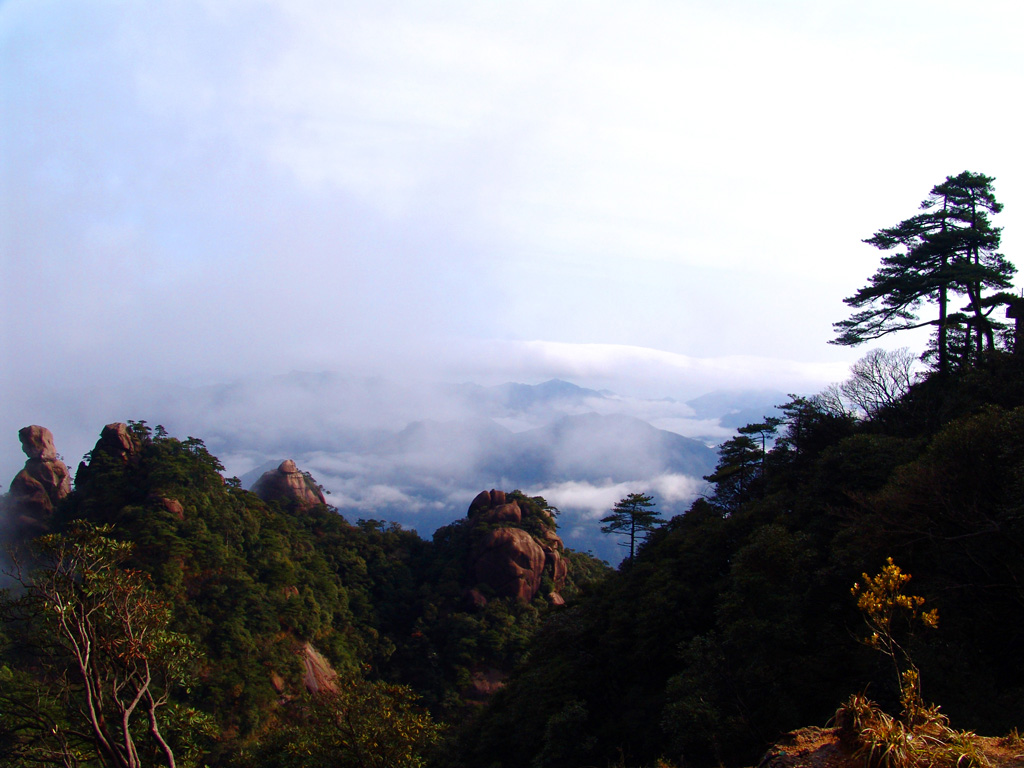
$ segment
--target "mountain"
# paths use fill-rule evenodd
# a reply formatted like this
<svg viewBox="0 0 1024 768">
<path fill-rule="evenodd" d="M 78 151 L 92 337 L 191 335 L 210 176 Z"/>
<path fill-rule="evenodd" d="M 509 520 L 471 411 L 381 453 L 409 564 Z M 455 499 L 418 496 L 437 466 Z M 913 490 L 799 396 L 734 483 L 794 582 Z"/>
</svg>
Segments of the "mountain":
<svg viewBox="0 0 1024 768">
<path fill-rule="evenodd" d="M 468 384 L 454 386 L 450 389 L 466 402 L 492 415 L 506 415 L 541 409 L 553 409 L 578 408 L 585 405 L 590 401 L 605 399 L 606 395 L 595 390 L 584 388 L 563 380 L 554 379 L 535 385 L 510 382 L 490 387 Z"/>
<path fill-rule="evenodd" d="M 609 497 L 601 503 L 608 509 L 623 495 L 618 486 L 626 483 L 634 490 L 646 490 L 656 478 L 678 478 L 697 489 L 716 464 L 717 453 L 701 442 L 655 427 L 640 419 L 618 414 L 588 413 L 563 417 L 541 427 L 515 433 L 488 418 L 416 421 L 372 444 L 363 443 L 358 450 L 306 451 L 270 459 L 242 477 L 244 487 L 250 487 L 262 473 L 289 457 L 312 470 L 320 483 L 333 491 L 327 500 L 352 520 L 367 517 L 394 521 L 428 536 L 439 525 L 461 514 L 467 494 L 481 487 L 505 487 L 543 495 L 566 484 L 589 486 Z M 571 531 L 571 545 L 579 550 L 594 551 L 616 563 L 622 555 L 601 532 L 591 510 L 553 499 L 563 514 L 562 524 Z M 662 498 L 658 502 L 668 515 L 678 500 Z"/>
<path fill-rule="evenodd" d="M 527 484 L 548 484 L 567 481 L 614 482 L 634 481 L 665 474 L 685 475 L 698 478 L 710 473 L 716 462 L 716 453 L 701 442 L 664 430 L 657 429 L 646 422 L 630 416 L 588 413 L 575 416 L 566 416 L 547 426 L 517 434 L 514 438 L 513 460 L 508 471 Z"/>
<path fill-rule="evenodd" d="M 763 421 L 764 417 L 780 415 L 778 406 L 789 401 L 790 397 L 780 391 L 764 389 L 765 390 L 737 390 L 715 391 L 687 401 L 686 405 L 692 408 L 696 417 L 716 420 L 721 426 L 734 429 L 750 424 Z"/>
<path fill-rule="evenodd" d="M 779 766 L 840 765 L 843 756 L 825 747 L 801 761 L 790 742 L 766 752 L 782 733 L 833 721 L 845 747 L 895 766 L 986 764 L 981 746 L 1005 748 L 1006 766 L 1020 764 L 1020 702 L 1024 697 L 1024 658 L 1019 651 L 1024 615 L 1024 534 L 1021 493 L 1024 472 L 1024 354 L 994 353 L 955 375 L 924 377 L 894 405 L 868 418 L 856 418 L 828 401 L 808 398 L 787 408 L 778 439 L 765 453 L 741 451 L 719 485 L 653 534 L 633 559 L 569 611 L 553 617 L 538 631 L 527 660 L 465 733 L 444 768 L 592 765 Z M 982 743 L 973 733 L 1009 735 Z M 742 487 L 729 483 L 743 469 Z"/>
</svg>

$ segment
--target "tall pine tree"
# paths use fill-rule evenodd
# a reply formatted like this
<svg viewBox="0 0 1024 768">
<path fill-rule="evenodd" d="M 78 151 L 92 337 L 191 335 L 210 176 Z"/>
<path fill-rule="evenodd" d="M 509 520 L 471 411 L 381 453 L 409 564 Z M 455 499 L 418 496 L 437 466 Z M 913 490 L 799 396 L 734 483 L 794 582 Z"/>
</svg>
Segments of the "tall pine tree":
<svg viewBox="0 0 1024 768">
<path fill-rule="evenodd" d="M 1006 294 L 983 295 L 986 290 L 1009 288 L 1016 268 L 998 251 L 1002 229 L 993 227 L 988 217 L 1003 210 L 993 194 L 991 177 L 966 171 L 934 187 L 920 206 L 920 213 L 890 228 L 880 230 L 865 242 L 886 252 L 876 273 L 870 279 L 868 284 L 844 302 L 858 310 L 848 319 L 834 324 L 838 334 L 832 343 L 852 346 L 895 332 L 928 326 L 935 326 L 935 351 L 940 374 L 949 370 L 951 342 L 950 329 L 961 325 L 970 341 L 966 351 L 976 355 L 994 346 L 994 331 L 1000 326 L 989 317 L 996 306 L 1005 302 Z M 938 317 L 920 320 L 918 310 L 929 302 L 937 305 Z M 957 295 L 968 303 L 958 312 L 950 312 L 949 304 Z"/>
</svg>

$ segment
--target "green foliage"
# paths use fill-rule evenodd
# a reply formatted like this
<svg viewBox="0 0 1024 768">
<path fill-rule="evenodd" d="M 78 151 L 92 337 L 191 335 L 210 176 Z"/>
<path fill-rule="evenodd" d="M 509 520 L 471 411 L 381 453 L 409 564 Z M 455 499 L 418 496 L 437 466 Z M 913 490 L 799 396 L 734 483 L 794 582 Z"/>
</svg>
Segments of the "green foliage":
<svg viewBox="0 0 1024 768">
<path fill-rule="evenodd" d="M 18 629 L 22 658 L 35 673 L 30 676 L 9 674 L 0 699 L 5 706 L 6 751 L 11 762 L 47 761 L 76 764 L 93 760 L 115 766 L 176 765 L 166 715 L 174 687 L 187 685 L 192 678 L 196 649 L 189 637 L 171 630 L 170 607 L 153 592 L 144 573 L 124 566 L 131 553 L 131 545 L 110 539 L 111 528 L 77 520 L 66 533 L 45 535 L 35 542 L 41 565 L 29 575 L 17 574 L 22 594 L 4 606 L 4 618 Z M 188 744 L 196 741 L 200 731 L 181 733 L 177 741 Z M 184 711 L 179 708 L 174 724 L 182 726 Z"/>
<path fill-rule="evenodd" d="M 872 634 L 864 641 L 868 646 L 880 651 L 888 657 L 892 663 L 900 690 L 900 699 L 904 720 L 909 723 L 913 723 L 919 710 L 923 708 L 920 687 L 920 673 L 906 649 L 897 639 L 897 621 L 901 619 L 908 624 L 920 623 L 927 627 L 935 628 L 938 624 L 938 613 L 936 609 L 920 611 L 925 599 L 920 596 L 905 594 L 902 586 L 911 579 L 910 574 L 903 573 L 890 556 L 886 564 L 876 576 L 862 575 L 863 582 L 855 583 L 851 592 Z"/>
<path fill-rule="evenodd" d="M 748 425 L 739 429 L 736 437 L 726 441 L 719 447 L 719 461 L 714 472 L 703 479 L 715 484 L 714 502 L 732 511 L 745 502 L 765 494 L 767 477 L 766 462 L 768 442 L 774 439 L 783 420 L 777 417 L 765 417 L 764 422 Z"/>
<path fill-rule="evenodd" d="M 860 575 L 889 556 L 912 572 L 919 589 L 943 615 L 942 632 L 907 634 L 892 614 L 892 635 L 919 671 L 925 694 L 964 728 L 1000 733 L 1017 724 L 1024 687 L 1024 665 L 1011 633 L 991 630 L 1024 623 L 1024 504 L 1024 372 L 1007 356 L 996 355 L 961 377 L 929 377 L 874 417 L 855 419 L 823 398 L 795 398 L 783 408 L 785 421 L 763 457 L 766 482 L 734 505 L 712 495 L 652 533 L 629 567 L 610 576 L 569 611 L 548 618 L 534 640 L 526 662 L 460 743 L 462 757 L 444 763 L 453 766 L 543 764 L 549 755 L 571 765 L 650 764 L 661 756 L 689 766 L 753 765 L 779 733 L 826 720 L 846 695 L 866 682 L 886 710 L 897 711 L 906 680 L 896 674 L 890 657 L 849 641 L 864 621 L 848 591 L 854 581 L 898 607 L 897 593 L 875 590 Z M 554 744 L 548 735 L 567 717 L 574 717 L 572 744 Z M 755 443 L 748 465 L 762 471 Z M 968 738 L 961 753 L 971 761 Z"/>
<path fill-rule="evenodd" d="M 267 760 L 300 760 L 301 755 L 285 748 L 292 738 L 326 761 L 331 725 L 342 704 L 303 696 L 303 666 L 299 652 L 308 642 L 328 660 L 357 698 L 344 701 L 345 712 L 375 713 L 410 724 L 422 715 L 413 698 L 439 717 L 460 720 L 477 707 L 473 684 L 480 679 L 499 680 L 526 658 L 531 639 L 547 614 L 556 609 L 542 596 L 529 605 L 488 594 L 485 605 L 473 604 L 465 595 L 476 584 L 467 562 L 475 538 L 487 533 L 460 521 L 441 529 L 430 543 L 394 524 L 362 519 L 353 526 L 326 506 L 300 512 L 265 503 L 221 476 L 222 466 L 198 438 L 179 440 L 142 422 L 130 422 L 125 445 L 101 441 L 80 470 L 75 489 L 54 514 L 55 535 L 63 536 L 83 525 L 104 526 L 106 540 L 124 554 L 123 567 L 140 576 L 180 636 L 186 638 L 204 659 L 187 687 L 174 687 L 161 709 L 167 741 L 181 766 L 200 761 L 211 766 L 237 763 L 257 749 Z M 25 723 L 4 712 L 0 719 L 0 750 L 25 743 L 27 731 L 65 733 L 60 709 L 37 708 L 38 722 Z M 609 568 L 590 556 L 564 551 L 571 570 L 560 593 L 571 601 L 601 581 Z M 522 509 L 522 527 L 538 539 L 551 539 L 558 511 L 542 499 L 514 491 L 507 494 Z M 5 691 L 38 692 L 38 681 L 20 672 L 20 651 L 0 645 L 0 661 L 10 682 Z M 437 739 L 436 720 L 428 719 L 405 756 L 388 758 L 418 765 L 424 745 Z M 374 715 L 353 722 L 350 743 L 398 737 L 374 732 Z M 21 646 L 26 636 L 20 626 L 11 630 Z M 334 742 L 335 760 L 347 760 Z M 549 573 L 545 582 L 549 592 L 555 585 Z"/>
<path fill-rule="evenodd" d="M 939 373 L 947 373 L 956 336 L 949 331 L 962 326 L 965 335 L 960 349 L 961 363 L 973 360 L 984 351 L 993 351 L 995 334 L 1001 325 L 990 317 L 996 306 L 1003 302 L 1002 293 L 987 298 L 983 291 L 1009 289 L 1015 269 L 998 251 L 1001 229 L 992 226 L 988 217 L 1003 210 L 991 191 L 994 178 L 966 171 L 935 186 L 920 207 L 922 212 L 891 228 L 882 229 L 866 242 L 886 252 L 869 284 L 844 301 L 858 311 L 848 319 L 835 324 L 838 336 L 833 343 L 852 346 L 895 332 L 926 326 L 936 327 L 935 346 Z M 916 313 L 924 302 L 938 303 L 938 318 L 921 322 Z M 959 295 L 968 303 L 960 313 L 949 312 L 949 303 Z"/>
<path fill-rule="evenodd" d="M 417 706 L 416 697 L 408 687 L 368 681 L 354 675 L 338 681 L 337 689 L 306 696 L 284 724 L 239 755 L 238 765 L 289 768 L 317 768 L 328 765 L 338 768 L 420 768 L 426 764 L 426 755 L 438 743 L 442 729 L 428 714 Z"/>
</svg>

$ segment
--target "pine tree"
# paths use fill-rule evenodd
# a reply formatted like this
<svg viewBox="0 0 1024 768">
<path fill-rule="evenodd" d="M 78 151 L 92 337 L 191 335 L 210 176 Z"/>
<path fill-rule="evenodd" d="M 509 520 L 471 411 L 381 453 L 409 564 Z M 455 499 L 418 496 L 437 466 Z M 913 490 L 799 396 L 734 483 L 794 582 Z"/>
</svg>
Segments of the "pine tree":
<svg viewBox="0 0 1024 768">
<path fill-rule="evenodd" d="M 1016 268 L 998 252 L 1002 229 L 992 226 L 988 217 L 1003 210 L 991 190 L 994 178 L 966 171 L 934 187 L 920 206 L 922 212 L 890 228 L 880 230 L 864 242 L 887 252 L 868 284 L 844 302 L 858 310 L 849 319 L 833 324 L 839 336 L 831 343 L 853 346 L 895 332 L 934 325 L 938 372 L 948 371 L 951 349 L 950 328 L 963 325 L 972 341 L 970 351 L 976 355 L 994 346 L 994 332 L 1000 325 L 989 318 L 995 307 L 1005 302 L 1006 294 L 984 295 L 985 290 L 1009 288 Z M 937 303 L 938 318 L 920 320 L 917 312 L 923 303 Z M 956 295 L 968 301 L 960 312 L 950 312 L 949 305 Z"/>
<path fill-rule="evenodd" d="M 636 493 L 632 493 L 617 502 L 610 515 L 602 518 L 601 522 L 606 524 L 600 529 L 604 533 L 612 533 L 629 537 L 629 561 L 634 557 L 637 539 L 643 537 L 659 525 L 660 512 L 653 509 L 655 505 L 652 496 Z"/>
</svg>

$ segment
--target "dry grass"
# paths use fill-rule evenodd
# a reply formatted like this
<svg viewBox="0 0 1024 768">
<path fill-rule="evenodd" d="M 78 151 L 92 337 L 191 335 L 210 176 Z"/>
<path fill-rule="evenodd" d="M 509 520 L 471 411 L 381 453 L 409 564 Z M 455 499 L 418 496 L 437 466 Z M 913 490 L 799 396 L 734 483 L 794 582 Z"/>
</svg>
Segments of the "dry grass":
<svg viewBox="0 0 1024 768">
<path fill-rule="evenodd" d="M 842 732 L 844 741 L 850 742 L 869 768 L 990 768 L 990 763 L 980 747 L 978 737 L 971 732 L 954 730 L 937 706 L 917 708 L 909 722 L 890 716 L 862 694 L 855 694 L 836 711 L 835 722 Z"/>
</svg>

